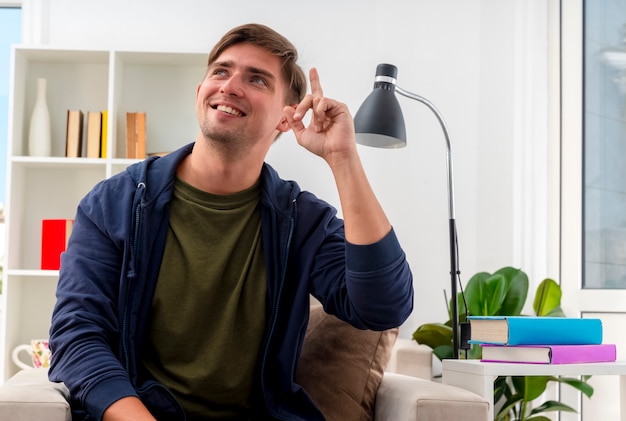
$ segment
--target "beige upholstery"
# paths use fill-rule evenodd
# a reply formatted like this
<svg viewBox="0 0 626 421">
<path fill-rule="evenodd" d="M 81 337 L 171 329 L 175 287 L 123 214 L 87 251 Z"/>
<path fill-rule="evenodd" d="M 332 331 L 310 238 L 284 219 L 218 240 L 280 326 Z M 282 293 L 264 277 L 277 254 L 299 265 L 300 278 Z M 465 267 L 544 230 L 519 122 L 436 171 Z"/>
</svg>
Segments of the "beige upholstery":
<svg viewBox="0 0 626 421">
<path fill-rule="evenodd" d="M 410 376 L 386 371 L 377 393 L 375 405 L 375 421 L 455 421 L 461 419 L 465 421 L 488 421 L 489 404 L 477 395 L 455 387 Z M 45 370 L 34 369 L 21 371 L 0 387 L 0 420 L 23 421 L 45 420 L 50 421 L 71 421 L 66 388 L 61 384 L 49 383 Z M 389 368 L 401 373 L 406 368 L 411 372 L 428 373 L 429 367 L 417 368 L 413 362 L 420 361 L 425 364 L 433 359 L 429 348 L 421 346 L 412 341 L 399 339 L 396 343 Z"/>
<path fill-rule="evenodd" d="M 68 402 L 69 393 L 63 384 L 52 383 L 47 380 L 47 369 L 30 369 L 21 371 L 0 387 L 0 420 L 23 421 L 48 420 L 53 421 L 71 421 L 71 414 Z"/>
<path fill-rule="evenodd" d="M 404 420 L 427 421 L 453 421 L 457 420 L 474 421 L 488 420 L 490 407 L 487 402 L 478 395 L 458 388 L 432 381 L 433 371 L 433 363 L 440 362 L 434 356 L 430 347 L 418 344 L 414 341 L 409 339 L 398 338 L 396 342 L 382 382 L 377 392 L 375 411 L 375 420 L 379 421 Z"/>
<path fill-rule="evenodd" d="M 428 421 L 452 421 L 456 420 L 475 421 L 487 420 L 489 415 L 489 405 L 479 396 L 470 392 L 439 383 L 404 375 L 387 372 L 377 392 L 375 411 L 375 420 L 380 421 L 405 420 Z"/>
<path fill-rule="evenodd" d="M 394 345 L 388 365 L 376 394 L 374 409 L 375 421 L 456 421 L 460 419 L 464 421 L 485 421 L 489 419 L 489 404 L 477 395 L 459 388 L 431 381 L 433 355 L 429 347 L 420 345 L 409 339 L 398 339 Z M 50 421 L 71 421 L 67 390 L 63 385 L 48 382 L 46 369 L 22 370 L 0 387 L 0 420 L 23 421 L 45 420 Z M 328 419 L 328 421 L 345 421 Z"/>
<path fill-rule="evenodd" d="M 332 315 L 326 313 L 320 305 L 315 305 L 311 307 L 308 326 L 295 376 L 296 383 L 300 384 L 309 394 L 327 420 L 354 421 L 373 421 L 376 394 L 393 351 L 398 334 L 398 328 L 381 331 L 364 330 L 358 329 Z"/>
<path fill-rule="evenodd" d="M 393 351 L 387 367 L 385 371 L 397 373 L 429 380 L 433 379 L 433 354 L 431 348 L 425 345 L 418 344 L 414 341 L 409 339 L 397 338 Z"/>
</svg>

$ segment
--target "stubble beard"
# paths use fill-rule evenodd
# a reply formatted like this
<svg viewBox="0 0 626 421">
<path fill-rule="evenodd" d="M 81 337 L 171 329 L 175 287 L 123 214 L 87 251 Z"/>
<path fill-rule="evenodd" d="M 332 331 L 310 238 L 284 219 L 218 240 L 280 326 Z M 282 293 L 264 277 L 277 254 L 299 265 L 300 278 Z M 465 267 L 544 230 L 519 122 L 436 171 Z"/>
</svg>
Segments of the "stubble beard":
<svg viewBox="0 0 626 421">
<path fill-rule="evenodd" d="M 220 153 L 223 157 L 231 159 L 237 159 L 245 155 L 249 148 L 249 142 L 246 135 L 243 133 L 243 129 L 238 129 L 234 131 L 220 131 L 211 126 L 211 125 L 206 118 L 200 125 L 202 135 L 209 145 Z"/>
</svg>

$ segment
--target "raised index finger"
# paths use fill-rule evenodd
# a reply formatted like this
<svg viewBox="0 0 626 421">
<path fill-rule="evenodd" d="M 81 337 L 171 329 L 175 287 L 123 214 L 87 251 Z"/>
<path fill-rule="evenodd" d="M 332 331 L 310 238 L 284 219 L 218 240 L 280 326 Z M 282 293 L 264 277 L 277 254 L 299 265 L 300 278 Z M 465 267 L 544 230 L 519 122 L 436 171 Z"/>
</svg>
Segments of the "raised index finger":
<svg viewBox="0 0 626 421">
<path fill-rule="evenodd" d="M 314 67 L 309 70 L 311 71 L 310 72 L 309 76 L 311 87 L 311 91 L 314 96 L 323 96 L 323 92 L 319 78 L 319 75 L 316 68 Z"/>
</svg>

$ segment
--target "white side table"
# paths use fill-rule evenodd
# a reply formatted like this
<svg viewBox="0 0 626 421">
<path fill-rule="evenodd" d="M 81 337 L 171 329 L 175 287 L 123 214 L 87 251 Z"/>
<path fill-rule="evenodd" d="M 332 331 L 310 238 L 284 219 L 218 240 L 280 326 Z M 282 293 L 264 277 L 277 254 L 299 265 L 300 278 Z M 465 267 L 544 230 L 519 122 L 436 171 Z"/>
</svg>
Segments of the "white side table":
<svg viewBox="0 0 626 421">
<path fill-rule="evenodd" d="M 542 364 L 491 363 L 493 362 L 484 363 L 477 360 L 457 360 L 450 359 L 442 361 L 443 383 L 459 387 L 477 394 L 481 396 L 490 403 L 492 421 L 494 416 L 493 409 L 494 388 L 493 383 L 497 376 L 516 376 L 539 375 L 566 376 L 594 375 L 620 375 L 620 421 L 626 421 L 626 361 L 620 361 L 609 363 L 565 364 L 546 365 Z"/>
</svg>

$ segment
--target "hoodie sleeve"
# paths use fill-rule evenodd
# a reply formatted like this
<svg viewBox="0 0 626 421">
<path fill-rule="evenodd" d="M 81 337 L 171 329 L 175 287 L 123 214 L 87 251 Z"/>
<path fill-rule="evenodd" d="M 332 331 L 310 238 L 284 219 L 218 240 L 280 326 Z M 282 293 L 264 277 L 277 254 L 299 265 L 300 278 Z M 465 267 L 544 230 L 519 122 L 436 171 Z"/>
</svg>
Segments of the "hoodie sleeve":
<svg viewBox="0 0 626 421">
<path fill-rule="evenodd" d="M 113 228 L 118 228 L 129 222 L 121 209 L 109 209 L 101 203 L 99 193 L 104 184 L 100 184 L 80 202 L 67 248 L 63 255 L 57 292 L 57 300 L 53 313 L 50 334 L 50 344 L 53 355 L 49 376 L 51 381 L 64 382 L 70 391 L 73 407 L 76 403 L 96 419 L 100 419 L 105 409 L 120 398 L 136 395 L 125 368 L 118 358 L 120 346 L 119 298 L 122 292 L 121 276 L 123 264 L 124 240 L 116 238 Z M 117 220 L 114 225 L 109 225 L 109 218 Z"/>
<path fill-rule="evenodd" d="M 298 217 L 300 221 L 299 229 L 306 234 L 304 239 L 305 243 L 300 263 L 310 275 L 312 293 L 324 306 L 325 311 L 338 317 L 360 329 L 383 330 L 399 326 L 409 317 L 413 308 L 413 277 L 404 252 L 393 229 L 384 237 L 376 243 L 365 245 L 357 245 L 348 243 L 345 238 L 342 220 L 336 217 L 336 211 L 333 207 L 318 199 L 304 194 L 301 198 Z"/>
<path fill-rule="evenodd" d="M 360 308 L 359 313 L 363 319 L 369 323 L 369 328 L 377 330 L 398 326 L 408 318 L 413 308 L 413 278 L 405 254 L 400 245 L 393 229 L 378 242 L 368 245 L 356 245 L 346 242 L 346 288 L 351 301 Z M 391 314 L 396 320 L 379 321 L 380 314 Z"/>
</svg>

